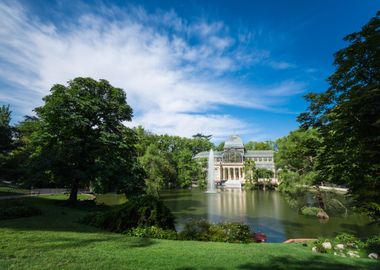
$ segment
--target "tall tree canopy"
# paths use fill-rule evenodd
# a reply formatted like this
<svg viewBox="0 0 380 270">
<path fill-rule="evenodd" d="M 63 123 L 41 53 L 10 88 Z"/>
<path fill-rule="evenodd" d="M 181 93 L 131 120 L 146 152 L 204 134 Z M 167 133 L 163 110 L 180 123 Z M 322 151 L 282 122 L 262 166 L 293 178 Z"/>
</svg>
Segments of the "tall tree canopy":
<svg viewBox="0 0 380 270">
<path fill-rule="evenodd" d="M 322 136 L 324 143 L 318 156 L 318 173 L 321 179 L 341 184 L 347 184 L 352 194 L 364 209 L 367 209 L 371 216 L 380 222 L 380 79 L 380 11 L 360 31 L 349 35 L 344 38 L 349 44 L 346 48 L 342 49 L 335 54 L 335 61 L 336 71 L 328 79 L 330 86 L 327 91 L 319 94 L 311 93 L 306 97 L 310 104 L 308 111 L 300 115 L 298 119 L 303 127 L 307 128 L 311 126 L 316 128 Z"/>
<path fill-rule="evenodd" d="M 273 141 L 267 140 L 269 141 L 261 142 L 249 141 L 249 142 L 245 144 L 246 151 L 247 150 L 274 150 L 275 148 L 275 144 Z"/>
<path fill-rule="evenodd" d="M 202 186 L 205 179 L 204 166 L 203 162 L 198 162 L 192 158 L 201 151 L 207 151 L 215 146 L 209 140 L 209 136 L 198 135 L 191 138 L 186 138 L 177 136 L 161 135 L 154 134 L 141 127 L 135 127 L 135 131 L 138 137 L 138 143 L 135 145 L 138 150 L 139 160 L 146 172 L 146 181 L 149 193 L 157 196 L 162 188 L 185 188 L 190 187 L 193 183 L 197 183 Z"/>
<path fill-rule="evenodd" d="M 122 89 L 113 87 L 105 80 L 96 81 L 90 78 L 74 78 L 67 86 L 56 84 L 51 89 L 51 94 L 44 98 L 45 104 L 41 107 L 35 109 L 40 122 L 40 128 L 34 133 L 32 142 L 35 148 L 32 168 L 37 172 L 43 172 L 49 175 L 52 180 L 62 183 L 71 188 L 70 201 L 77 201 L 78 187 L 92 185 L 100 189 L 121 186 L 129 186 L 122 182 L 129 181 L 139 184 L 134 178 L 140 173 L 135 174 L 136 164 L 136 152 L 135 148 L 136 138 L 135 133 L 124 125 L 123 121 L 130 121 L 132 117 L 132 108 L 126 103 L 126 95 Z M 140 191 L 143 187 L 136 189 L 127 189 L 135 192 Z"/>
<path fill-rule="evenodd" d="M 13 145 L 12 140 L 13 129 L 10 125 L 11 117 L 11 112 L 9 106 L 4 106 L 4 105 L 0 107 L 0 177 L 6 177 L 8 173 L 7 167 L 8 155 L 8 154 L 11 150 Z"/>
</svg>

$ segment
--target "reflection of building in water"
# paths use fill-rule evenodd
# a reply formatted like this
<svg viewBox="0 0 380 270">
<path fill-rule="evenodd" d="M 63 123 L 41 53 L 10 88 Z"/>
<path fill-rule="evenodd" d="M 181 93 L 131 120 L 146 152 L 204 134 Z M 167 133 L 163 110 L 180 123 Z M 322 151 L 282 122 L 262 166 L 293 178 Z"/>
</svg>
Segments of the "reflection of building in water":
<svg viewBox="0 0 380 270">
<path fill-rule="evenodd" d="M 246 195 L 244 191 L 236 189 L 231 189 L 229 190 L 225 190 L 224 192 L 216 194 L 208 195 L 208 220 L 215 223 L 220 222 L 227 221 L 246 222 L 247 206 Z"/>
<path fill-rule="evenodd" d="M 257 168 L 265 168 L 275 172 L 274 155 L 274 151 L 270 150 L 245 150 L 244 145 L 242 139 L 238 136 L 234 135 L 229 137 L 225 142 L 223 151 L 214 151 L 215 167 L 214 171 L 215 175 L 215 182 L 222 182 L 230 180 L 239 180 L 242 185 L 245 181 L 244 166 L 244 161 L 251 160 L 255 162 Z M 194 157 L 195 159 L 208 158 L 210 152 L 200 152 Z M 275 178 L 271 180 L 277 183 Z"/>
</svg>

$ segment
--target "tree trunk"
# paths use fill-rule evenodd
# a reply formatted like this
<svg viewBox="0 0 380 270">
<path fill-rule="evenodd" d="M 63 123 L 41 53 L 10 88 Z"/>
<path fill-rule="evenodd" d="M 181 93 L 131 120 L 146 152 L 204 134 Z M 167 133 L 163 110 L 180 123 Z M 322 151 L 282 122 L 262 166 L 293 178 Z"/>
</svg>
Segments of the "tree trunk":
<svg viewBox="0 0 380 270">
<path fill-rule="evenodd" d="M 69 201 L 74 203 L 77 202 L 77 196 L 78 192 L 79 182 L 78 180 L 74 180 L 72 185 L 71 188 L 70 194 Z"/>
<path fill-rule="evenodd" d="M 317 186 L 316 189 L 316 197 L 320 208 L 324 210 L 325 210 L 325 206 L 321 192 L 319 186 Z"/>
</svg>

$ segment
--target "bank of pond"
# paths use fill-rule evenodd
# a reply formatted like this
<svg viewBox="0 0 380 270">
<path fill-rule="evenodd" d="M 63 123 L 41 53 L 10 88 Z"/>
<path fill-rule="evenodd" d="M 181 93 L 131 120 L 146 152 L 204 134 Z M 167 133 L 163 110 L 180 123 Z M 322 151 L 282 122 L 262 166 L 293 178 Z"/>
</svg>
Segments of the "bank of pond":
<svg viewBox="0 0 380 270">
<path fill-rule="evenodd" d="M 345 205 L 343 209 L 328 211 L 329 219 L 319 219 L 315 216 L 303 215 L 299 209 L 290 203 L 282 193 L 275 191 L 262 191 L 258 190 L 248 191 L 232 189 L 220 191 L 215 194 L 208 194 L 201 190 L 193 189 L 191 190 L 174 190 L 163 192 L 160 197 L 174 215 L 176 222 L 175 227 L 177 231 L 181 231 L 189 220 L 206 220 L 212 223 L 235 222 L 248 225 L 252 231 L 264 233 L 267 237 L 267 241 L 275 243 L 287 241 L 287 239 L 304 238 L 333 237 L 340 233 L 347 233 L 355 235 L 360 238 L 366 238 L 380 233 L 380 227 L 371 223 L 370 219 L 361 213 L 357 212 L 343 196 L 328 194 L 330 201 L 338 200 Z M 125 202 L 125 196 L 120 194 L 97 195 L 97 203 L 111 204 L 115 205 Z M 314 194 L 310 193 L 303 199 L 307 203 L 312 201 Z"/>
</svg>

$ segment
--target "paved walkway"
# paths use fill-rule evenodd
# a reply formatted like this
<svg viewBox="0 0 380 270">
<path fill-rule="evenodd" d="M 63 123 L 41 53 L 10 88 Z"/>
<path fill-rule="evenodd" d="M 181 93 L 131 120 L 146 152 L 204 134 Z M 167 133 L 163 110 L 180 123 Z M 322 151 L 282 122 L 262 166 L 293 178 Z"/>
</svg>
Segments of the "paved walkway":
<svg viewBox="0 0 380 270">
<path fill-rule="evenodd" d="M 0 200 L 10 199 L 14 199 L 26 197 L 33 197 L 43 195 L 48 195 L 61 194 L 63 193 L 45 193 L 41 194 L 39 193 L 35 193 L 37 194 L 32 194 L 16 195 L 12 195 L 0 196 Z"/>
</svg>

